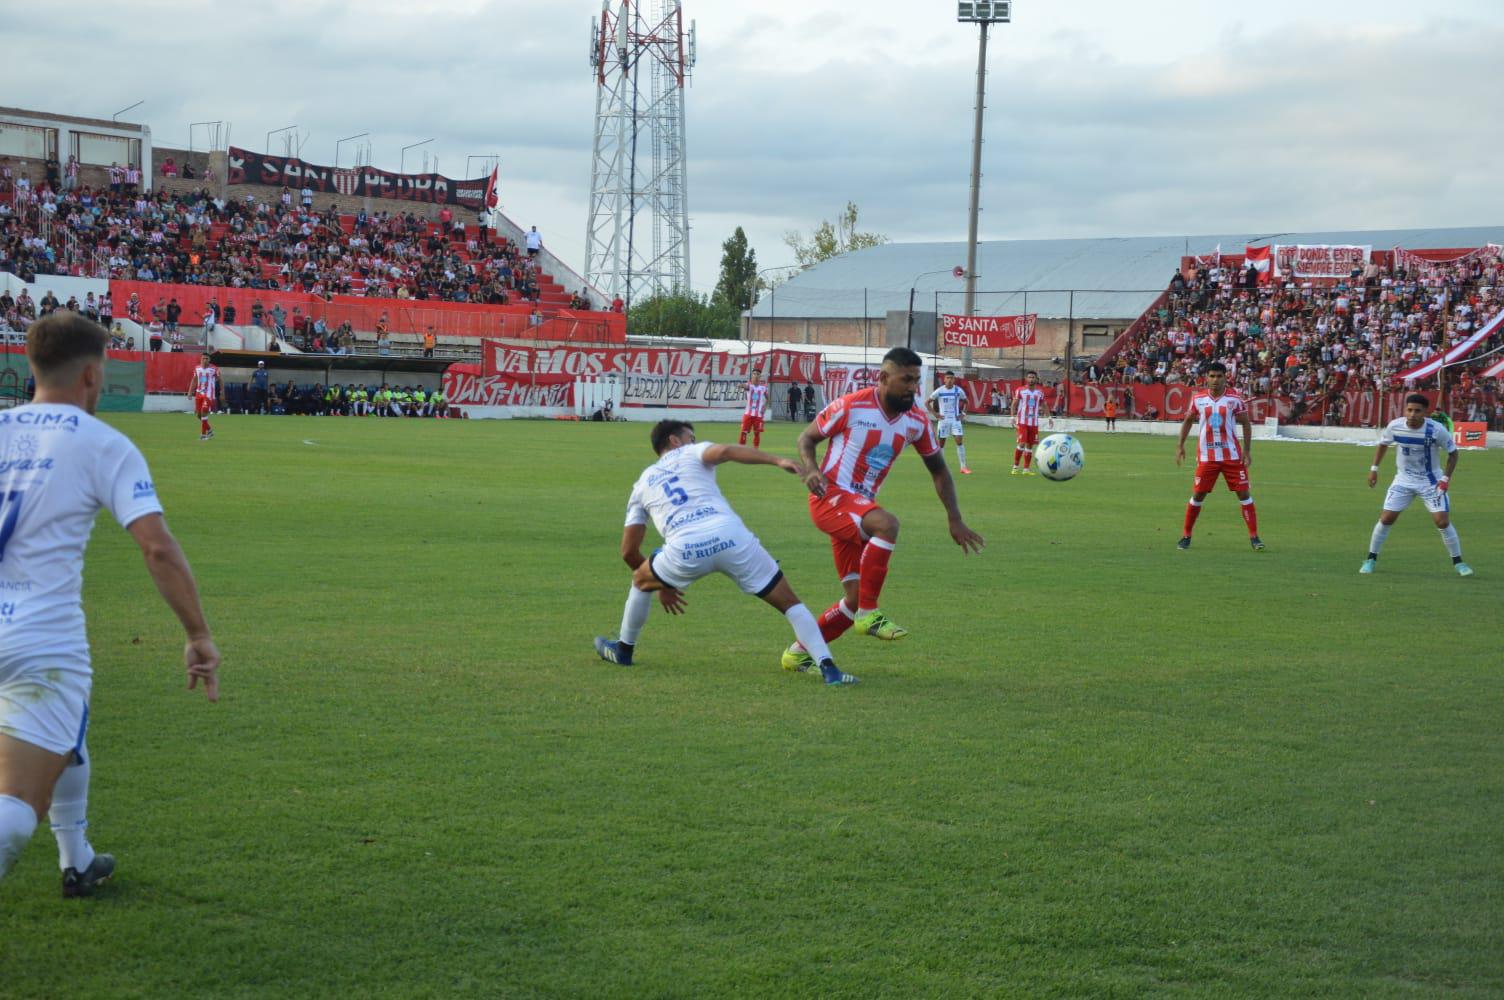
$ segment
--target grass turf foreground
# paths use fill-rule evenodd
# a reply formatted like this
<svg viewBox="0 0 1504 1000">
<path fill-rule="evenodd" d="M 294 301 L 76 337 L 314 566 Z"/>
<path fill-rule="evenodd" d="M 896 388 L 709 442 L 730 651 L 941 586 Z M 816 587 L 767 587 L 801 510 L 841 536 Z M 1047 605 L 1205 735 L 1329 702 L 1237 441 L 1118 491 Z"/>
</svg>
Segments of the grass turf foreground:
<svg viewBox="0 0 1504 1000">
<path fill-rule="evenodd" d="M 917 457 L 901 457 L 882 498 L 904 521 L 883 607 L 915 634 L 896 645 L 850 635 L 835 645 L 839 663 L 864 683 L 844 691 L 778 669 L 787 624 L 719 576 L 691 588 L 686 618 L 653 613 L 632 669 L 598 662 L 589 638 L 615 629 L 629 582 L 616 552 L 627 489 L 650 457 L 646 426 L 221 417 L 207 445 L 187 417 L 111 416 L 146 451 L 172 523 L 194 563 L 226 661 L 219 705 L 183 691 L 179 634 L 126 536 L 103 515 L 87 562 L 86 597 L 95 661 L 92 838 L 120 858 L 118 878 L 91 901 L 62 901 L 45 824 L 0 892 L 0 994 L 7 996 L 891 995 L 1498 996 L 1504 985 L 1504 772 L 1499 625 L 1504 586 L 1504 474 L 1498 454 L 1462 457 L 1453 510 L 1475 578 L 1458 579 L 1418 505 L 1394 529 L 1375 577 L 1356 574 L 1383 492 L 1365 488 L 1369 449 L 1285 443 L 1256 445 L 1253 484 L 1268 552 L 1250 553 L 1234 499 L 1222 490 L 1207 502 L 1191 552 L 1174 550 L 1190 479 L 1166 438 L 1086 434 L 1087 471 L 1069 485 L 1007 476 L 1012 434 L 978 427 L 967 438 L 974 475 L 959 480 L 963 511 L 990 544 L 981 557 L 961 557 Z M 798 480 L 772 469 L 726 466 L 724 490 L 817 614 L 838 594 L 826 542 L 810 524 Z M 764 444 L 790 454 L 796 429 L 777 424 Z M 734 427 L 704 425 L 702 439 L 732 440 Z"/>
</svg>

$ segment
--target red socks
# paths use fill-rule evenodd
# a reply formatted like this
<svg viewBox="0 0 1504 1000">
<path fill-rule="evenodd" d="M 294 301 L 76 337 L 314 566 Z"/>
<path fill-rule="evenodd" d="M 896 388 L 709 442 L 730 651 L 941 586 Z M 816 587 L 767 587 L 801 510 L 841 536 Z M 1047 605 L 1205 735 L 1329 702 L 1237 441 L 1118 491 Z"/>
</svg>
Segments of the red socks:
<svg viewBox="0 0 1504 1000">
<path fill-rule="evenodd" d="M 207 434 L 210 430 L 210 424 L 206 418 L 201 418 L 201 434 Z"/>
<path fill-rule="evenodd" d="M 888 567 L 895 544 L 876 537 L 869 539 L 863 550 L 859 565 L 859 593 L 858 610 L 871 610 L 879 607 L 880 594 L 888 571 Z"/>
<path fill-rule="evenodd" d="M 1183 532 L 1183 537 L 1191 537 L 1193 528 L 1201 510 L 1201 505 L 1191 500 L 1187 505 L 1184 521 Z"/>
<path fill-rule="evenodd" d="M 828 643 L 832 642 L 850 628 L 854 620 L 854 614 L 846 608 L 843 599 L 838 601 L 823 613 L 818 620 L 819 627 L 823 638 Z"/>
<path fill-rule="evenodd" d="M 1240 503 L 1242 516 L 1247 526 L 1250 537 L 1258 537 L 1257 517 L 1255 505 L 1251 498 Z"/>
<path fill-rule="evenodd" d="M 1022 462 L 1023 468 L 1028 469 L 1032 465 L 1033 453 L 1032 449 L 1024 448 L 1026 449 L 1022 449 Z"/>
</svg>

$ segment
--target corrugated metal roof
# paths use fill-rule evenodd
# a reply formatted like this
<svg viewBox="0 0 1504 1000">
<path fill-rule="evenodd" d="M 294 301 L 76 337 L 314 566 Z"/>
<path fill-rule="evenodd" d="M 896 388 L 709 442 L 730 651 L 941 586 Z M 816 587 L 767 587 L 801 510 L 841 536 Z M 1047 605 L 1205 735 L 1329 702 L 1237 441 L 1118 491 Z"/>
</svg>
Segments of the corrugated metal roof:
<svg viewBox="0 0 1504 1000">
<path fill-rule="evenodd" d="M 1469 248 L 1504 241 L 1504 225 L 1480 227 L 1284 233 L 1261 232 L 1215 235 L 1046 240 L 989 241 L 978 244 L 978 314 L 1007 315 L 1033 311 L 1048 319 L 1073 315 L 1079 319 L 1129 319 L 1137 317 L 1165 287 L 1184 254 L 1241 253 L 1247 244 L 1370 244 L 1375 249 Z M 907 309 L 910 286 L 915 288 L 914 310 L 960 313 L 963 307 L 964 282 L 952 276 L 952 269 L 966 262 L 965 242 L 886 244 L 826 261 L 798 274 L 759 301 L 751 313 L 758 318 L 880 318 L 888 311 Z M 1068 289 L 1105 291 L 1077 291 L 1072 302 Z"/>
</svg>

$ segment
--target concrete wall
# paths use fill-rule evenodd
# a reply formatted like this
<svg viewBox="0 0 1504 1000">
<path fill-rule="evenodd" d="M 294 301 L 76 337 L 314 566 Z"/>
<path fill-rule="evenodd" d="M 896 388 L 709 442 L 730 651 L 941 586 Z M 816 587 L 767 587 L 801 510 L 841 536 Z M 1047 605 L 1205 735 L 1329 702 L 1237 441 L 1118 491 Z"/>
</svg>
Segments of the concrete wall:
<svg viewBox="0 0 1504 1000">
<path fill-rule="evenodd" d="M 886 315 L 867 318 L 751 318 L 743 316 L 742 321 L 743 339 L 764 343 L 815 344 L 862 347 L 865 330 L 868 346 L 884 349 L 888 338 Z M 1082 325 L 1106 326 L 1112 331 L 1120 332 L 1133 322 L 1134 317 L 1108 320 L 1075 321 L 1074 331 L 1067 319 L 1041 318 L 1036 325 L 1036 344 L 1028 347 L 1002 350 L 973 350 L 973 357 L 977 362 L 1007 366 L 1023 365 L 1048 367 L 1050 358 L 1066 356 L 1068 335 L 1074 332 L 1073 355 L 1095 357 L 1101 348 L 1082 348 Z M 916 313 L 915 349 L 920 349 L 922 338 L 918 336 L 921 319 L 939 325 L 934 313 Z"/>
</svg>

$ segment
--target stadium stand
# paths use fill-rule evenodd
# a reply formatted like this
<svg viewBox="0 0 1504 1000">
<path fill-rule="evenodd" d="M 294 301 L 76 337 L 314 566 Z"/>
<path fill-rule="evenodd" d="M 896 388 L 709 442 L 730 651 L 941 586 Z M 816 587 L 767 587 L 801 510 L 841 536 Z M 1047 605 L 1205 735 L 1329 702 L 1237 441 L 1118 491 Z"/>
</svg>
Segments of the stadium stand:
<svg viewBox="0 0 1504 1000">
<path fill-rule="evenodd" d="M 1233 385 L 1246 396 L 1288 396 L 1307 408 L 1322 407 L 1324 422 L 1340 424 L 1343 393 L 1350 389 L 1436 388 L 1443 377 L 1453 413 L 1465 418 L 1497 420 L 1500 388 L 1497 377 L 1484 377 L 1504 347 L 1504 324 L 1486 325 L 1504 309 L 1500 248 L 1493 245 L 1473 250 L 1398 251 L 1374 254 L 1371 262 L 1346 279 L 1272 279 L 1245 263 L 1244 257 L 1188 258 L 1173 276 L 1165 295 L 1084 373 L 1085 381 L 1111 385 L 1192 384 L 1203 364 L 1215 357 L 1233 365 Z M 1443 370 L 1438 367 L 1443 351 L 1457 360 Z M 1424 377 L 1405 377 L 1420 370 Z"/>
<path fill-rule="evenodd" d="M 197 322 L 212 302 L 220 311 L 215 322 L 247 322 L 259 295 L 268 314 L 279 304 L 292 322 L 287 331 L 304 351 L 423 354 L 436 348 L 458 354 L 480 335 L 607 342 L 620 337 L 620 318 L 592 308 L 586 291 L 568 292 L 513 243 L 471 224 L 424 220 L 411 213 L 316 211 L 284 189 L 276 200 L 214 198 L 208 190 L 140 193 L 85 187 L 65 193 L 44 182 L 19 186 L 0 207 L 0 267 L 30 282 L 40 275 L 65 274 L 110 277 L 113 297 L 123 305 L 135 293 L 145 310 L 177 300 L 188 321 Z"/>
</svg>

